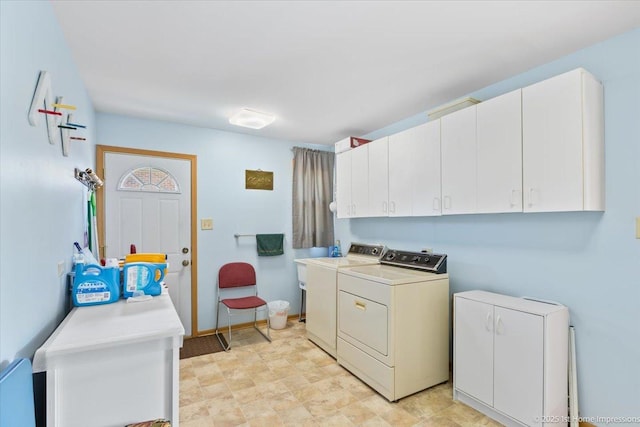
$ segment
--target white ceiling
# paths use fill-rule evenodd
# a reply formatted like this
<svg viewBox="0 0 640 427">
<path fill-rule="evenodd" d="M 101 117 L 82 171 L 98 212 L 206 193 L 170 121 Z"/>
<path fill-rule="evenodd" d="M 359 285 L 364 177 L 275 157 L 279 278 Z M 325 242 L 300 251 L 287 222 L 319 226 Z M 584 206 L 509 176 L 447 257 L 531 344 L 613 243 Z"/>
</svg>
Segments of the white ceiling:
<svg viewBox="0 0 640 427">
<path fill-rule="evenodd" d="M 53 6 L 97 112 L 106 112 L 175 122 L 299 142 L 331 144 L 347 136 L 363 135 L 580 49 L 640 26 L 640 1 L 155 1 L 53 1 Z M 227 117 L 244 107 L 275 114 L 277 118 L 273 125 L 256 131 L 230 125 Z"/>
</svg>

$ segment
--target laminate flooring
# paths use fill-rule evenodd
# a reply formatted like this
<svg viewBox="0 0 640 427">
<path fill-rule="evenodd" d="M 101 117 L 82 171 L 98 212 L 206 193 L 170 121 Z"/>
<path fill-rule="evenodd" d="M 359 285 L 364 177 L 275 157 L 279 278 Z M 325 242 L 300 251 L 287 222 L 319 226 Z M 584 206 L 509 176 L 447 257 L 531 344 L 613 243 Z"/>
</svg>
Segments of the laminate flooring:
<svg viewBox="0 0 640 427">
<path fill-rule="evenodd" d="M 273 342 L 269 343 L 251 328 L 234 331 L 231 351 L 211 354 L 180 360 L 180 427 L 255 426 L 464 426 L 500 426 L 496 422 L 462 403 L 452 401 L 452 381 L 431 388 L 391 403 L 339 365 L 336 361 L 306 338 L 304 324 L 290 319 L 285 329 L 271 331 Z"/>
</svg>

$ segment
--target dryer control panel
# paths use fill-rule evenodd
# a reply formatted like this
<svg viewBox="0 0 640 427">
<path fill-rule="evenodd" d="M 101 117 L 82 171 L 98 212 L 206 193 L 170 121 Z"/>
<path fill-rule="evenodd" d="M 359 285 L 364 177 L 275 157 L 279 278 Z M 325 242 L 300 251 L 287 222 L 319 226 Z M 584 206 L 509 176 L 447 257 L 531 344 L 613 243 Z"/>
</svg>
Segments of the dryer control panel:
<svg viewBox="0 0 640 427">
<path fill-rule="evenodd" d="M 399 251 L 401 250 L 388 249 L 381 260 L 381 264 L 385 264 L 400 267 L 417 269 L 438 274 L 446 273 L 446 261 L 447 255 L 443 254 L 430 254 L 419 252 Z"/>
</svg>

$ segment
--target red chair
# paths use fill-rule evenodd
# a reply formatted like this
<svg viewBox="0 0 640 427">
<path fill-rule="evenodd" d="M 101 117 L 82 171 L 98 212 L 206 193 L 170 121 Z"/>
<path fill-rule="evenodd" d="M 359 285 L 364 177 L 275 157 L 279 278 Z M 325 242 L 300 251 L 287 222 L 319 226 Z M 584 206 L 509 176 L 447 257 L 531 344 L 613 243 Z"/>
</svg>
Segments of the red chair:
<svg viewBox="0 0 640 427">
<path fill-rule="evenodd" d="M 218 281 L 218 302 L 216 324 L 216 335 L 225 351 L 231 350 L 231 320 L 232 312 L 246 313 L 247 311 L 252 310 L 254 315 L 254 321 L 253 326 L 264 338 L 271 342 L 270 333 L 270 326 L 268 308 L 267 302 L 258 296 L 256 276 L 254 268 L 251 264 L 240 262 L 224 264 L 219 270 Z M 222 340 L 218 329 L 221 307 L 220 303 L 226 308 L 228 317 L 228 330 L 229 338 L 227 346 Z M 236 295 L 238 288 L 252 288 L 254 294 L 248 296 L 229 298 L 222 298 L 223 293 L 227 294 L 232 289 Z M 257 325 L 257 311 L 266 311 L 266 316 L 267 330 L 266 334 L 259 329 Z"/>
</svg>

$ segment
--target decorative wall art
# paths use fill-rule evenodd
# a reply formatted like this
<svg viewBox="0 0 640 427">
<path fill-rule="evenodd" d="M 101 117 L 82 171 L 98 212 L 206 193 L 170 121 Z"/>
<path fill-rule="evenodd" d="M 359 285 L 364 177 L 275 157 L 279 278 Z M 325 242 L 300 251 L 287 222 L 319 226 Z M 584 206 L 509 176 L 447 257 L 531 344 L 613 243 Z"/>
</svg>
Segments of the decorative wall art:
<svg viewBox="0 0 640 427">
<path fill-rule="evenodd" d="M 63 103 L 63 96 L 58 96 L 53 103 L 50 73 L 41 70 L 31 104 L 28 116 L 29 123 L 33 126 L 37 126 L 39 122 L 40 114 L 45 114 L 49 143 L 53 145 L 58 142 L 58 135 L 60 135 L 63 155 L 68 157 L 69 153 L 69 140 L 85 141 L 86 138 L 78 136 L 71 136 L 71 132 L 80 129 L 84 129 L 87 127 L 73 122 L 72 115 L 67 113 L 66 110 L 76 110 L 75 106 Z"/>
<path fill-rule="evenodd" d="M 258 170 L 245 170 L 245 189 L 269 190 L 273 191 L 273 172 L 270 172 Z"/>
</svg>

